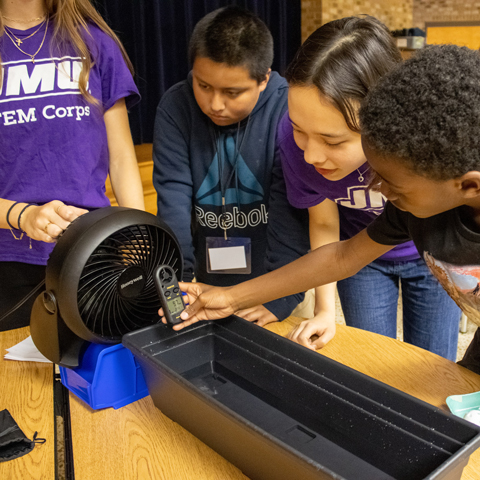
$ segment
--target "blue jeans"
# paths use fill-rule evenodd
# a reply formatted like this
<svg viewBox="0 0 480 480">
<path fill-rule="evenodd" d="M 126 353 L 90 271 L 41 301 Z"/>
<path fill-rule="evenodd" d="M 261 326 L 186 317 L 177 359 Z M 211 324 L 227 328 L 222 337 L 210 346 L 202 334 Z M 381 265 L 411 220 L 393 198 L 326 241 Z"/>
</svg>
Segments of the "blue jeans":
<svg viewBox="0 0 480 480">
<path fill-rule="evenodd" d="M 451 360 L 456 361 L 459 326 L 461 311 L 431 273 L 422 259 L 405 262 L 376 260 L 351 277 L 337 283 L 338 292 L 347 325 L 395 338 L 397 334 L 397 307 L 400 284 L 402 293 L 404 341 L 425 349 Z"/>
</svg>

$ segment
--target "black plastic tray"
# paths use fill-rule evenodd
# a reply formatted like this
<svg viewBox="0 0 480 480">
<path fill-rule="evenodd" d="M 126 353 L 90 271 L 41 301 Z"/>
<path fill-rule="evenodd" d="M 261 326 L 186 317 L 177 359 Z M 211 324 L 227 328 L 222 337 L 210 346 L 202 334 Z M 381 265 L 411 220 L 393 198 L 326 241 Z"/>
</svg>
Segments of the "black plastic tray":
<svg viewBox="0 0 480 480">
<path fill-rule="evenodd" d="M 480 428 L 389 386 L 237 317 L 233 316 L 221 321 L 198 323 L 178 333 L 161 324 L 124 335 L 123 344 L 133 352 L 139 362 L 155 405 L 166 415 L 177 422 L 238 467 L 251 479 L 272 480 L 317 479 L 376 480 L 459 479 L 471 453 L 480 446 Z"/>
</svg>

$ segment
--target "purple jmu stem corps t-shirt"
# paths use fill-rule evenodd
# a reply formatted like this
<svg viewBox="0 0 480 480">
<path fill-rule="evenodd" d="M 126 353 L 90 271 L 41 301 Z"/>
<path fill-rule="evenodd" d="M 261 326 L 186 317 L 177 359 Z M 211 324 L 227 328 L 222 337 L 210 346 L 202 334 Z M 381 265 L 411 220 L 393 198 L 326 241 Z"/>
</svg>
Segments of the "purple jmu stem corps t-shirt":
<svg viewBox="0 0 480 480">
<path fill-rule="evenodd" d="M 386 199 L 378 192 L 374 192 L 368 189 L 368 177 L 366 173 L 368 167 L 366 163 L 358 170 L 363 174 L 364 180 L 359 181 L 360 173 L 355 171 L 339 181 L 329 181 L 315 170 L 314 166 L 307 163 L 304 158 L 304 152 L 296 145 L 293 135 L 293 128 L 287 112 L 279 123 L 278 132 L 278 137 L 283 171 L 285 178 L 288 199 L 292 206 L 299 208 L 308 208 L 318 205 L 326 199 L 333 201 L 338 205 L 340 220 L 340 238 L 344 240 L 352 237 L 372 222 L 383 210 Z M 381 260 L 400 261 L 409 261 L 420 257 L 412 241 L 396 246 L 396 247 L 382 256 Z"/>
<path fill-rule="evenodd" d="M 78 80 L 81 69 L 81 58 L 69 46 L 61 52 L 52 44 L 53 22 L 50 22 L 43 45 L 33 60 L 18 49 L 5 33 L 0 39 L 0 49 L 3 73 L 0 88 L 0 198 L 22 202 L 42 204 L 57 199 L 67 204 L 88 209 L 109 206 L 109 201 L 105 194 L 105 183 L 109 166 L 109 158 L 104 113 L 122 98 L 126 99 L 127 108 L 139 100 L 138 92 L 130 72 L 115 41 L 91 23 L 84 37 L 95 62 L 88 79 L 88 91 L 100 102 L 96 105 L 87 102 L 79 91 Z M 15 261 L 41 265 L 46 263 L 54 244 L 32 241 L 32 249 L 28 248 L 31 241 L 24 235 L 22 240 L 15 240 L 8 229 L 0 229 L 0 261 Z M 29 53 L 35 53 L 40 46 L 45 31 L 43 27 L 34 35 L 28 38 L 38 26 L 25 31 L 9 29 L 17 37 L 24 40 L 20 48 Z M 18 239 L 20 232 L 14 231 Z M 16 219 L 10 219 L 15 226 Z"/>
</svg>

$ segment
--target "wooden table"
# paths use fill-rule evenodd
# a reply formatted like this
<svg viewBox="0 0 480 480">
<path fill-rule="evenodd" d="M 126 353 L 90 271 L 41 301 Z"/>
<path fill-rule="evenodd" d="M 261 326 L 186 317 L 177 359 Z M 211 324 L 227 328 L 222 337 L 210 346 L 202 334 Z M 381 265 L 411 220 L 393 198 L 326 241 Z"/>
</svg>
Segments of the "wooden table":
<svg viewBox="0 0 480 480">
<path fill-rule="evenodd" d="M 242 472 L 163 414 L 154 406 L 150 396 L 117 410 L 109 409 L 94 411 L 74 396 L 70 394 L 70 404 L 75 480 L 136 480 L 247 480 Z M 361 330 L 339 325 L 336 336 L 320 353 L 448 411 L 445 400 L 448 395 L 469 393 L 480 390 L 480 376 L 438 356 L 399 341 Z M 464 470 L 462 480 L 478 480 L 480 476 L 480 449 L 471 456 L 468 466 Z M 300 319 L 290 318 L 283 322 L 269 325 L 268 329 L 285 336 Z"/>
<path fill-rule="evenodd" d="M 45 444 L 37 444 L 30 453 L 19 458 L 6 462 L 0 463 L 0 480 L 49 480 L 55 478 L 55 442 L 53 392 L 53 364 L 4 360 L 5 349 L 13 346 L 29 336 L 29 327 L 0 333 L 0 410 L 7 409 L 25 435 L 32 440 L 36 430 L 39 437 L 47 439 Z"/>
<path fill-rule="evenodd" d="M 71 394 L 70 403 L 75 480 L 184 480 L 234 480 L 247 478 L 234 466 L 177 424 L 161 413 L 154 405 L 150 396 L 116 410 L 112 408 L 94 411 L 80 400 Z"/>
</svg>

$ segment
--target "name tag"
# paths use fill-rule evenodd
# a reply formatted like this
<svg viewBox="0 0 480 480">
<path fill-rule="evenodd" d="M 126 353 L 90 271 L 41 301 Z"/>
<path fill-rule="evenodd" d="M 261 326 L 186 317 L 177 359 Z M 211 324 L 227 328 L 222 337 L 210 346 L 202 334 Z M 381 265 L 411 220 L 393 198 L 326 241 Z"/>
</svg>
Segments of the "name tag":
<svg viewBox="0 0 480 480">
<path fill-rule="evenodd" d="M 234 238 L 212 237 L 206 237 L 207 261 L 207 273 L 238 274 L 251 274 L 251 239 L 238 237 Z"/>
</svg>

